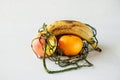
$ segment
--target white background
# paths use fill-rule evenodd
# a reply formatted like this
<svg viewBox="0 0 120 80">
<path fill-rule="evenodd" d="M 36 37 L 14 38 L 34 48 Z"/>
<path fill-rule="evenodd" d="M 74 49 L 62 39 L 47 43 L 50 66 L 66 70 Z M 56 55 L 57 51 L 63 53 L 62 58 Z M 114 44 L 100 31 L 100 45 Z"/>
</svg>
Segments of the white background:
<svg viewBox="0 0 120 80">
<path fill-rule="evenodd" d="M 120 0 L 0 0 L 0 80 L 120 80 Z M 102 49 L 104 51 L 100 53 L 96 52 L 90 53 L 87 59 L 95 65 L 93 67 L 83 68 L 63 73 L 54 74 L 50 74 L 46 73 L 44 69 L 42 64 L 42 60 L 38 59 L 34 53 L 33 52 L 30 46 L 31 45 L 31 41 L 35 36 L 37 32 L 37 30 L 41 27 L 44 22 L 49 23 L 62 19 L 69 19 L 76 20 L 90 24 L 96 28 L 98 32 L 97 37 L 99 41 L 99 45 Z M 53 64 L 47 63 L 55 68 Z"/>
</svg>

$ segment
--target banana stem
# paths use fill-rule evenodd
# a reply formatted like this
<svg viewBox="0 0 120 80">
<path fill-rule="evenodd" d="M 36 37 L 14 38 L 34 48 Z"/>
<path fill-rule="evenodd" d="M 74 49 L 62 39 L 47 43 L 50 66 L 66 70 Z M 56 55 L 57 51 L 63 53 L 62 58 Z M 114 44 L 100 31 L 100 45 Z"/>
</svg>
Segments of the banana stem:
<svg viewBox="0 0 120 80">
<path fill-rule="evenodd" d="M 99 52 L 102 52 L 102 48 L 101 50 L 98 46 L 95 50 Z"/>
</svg>

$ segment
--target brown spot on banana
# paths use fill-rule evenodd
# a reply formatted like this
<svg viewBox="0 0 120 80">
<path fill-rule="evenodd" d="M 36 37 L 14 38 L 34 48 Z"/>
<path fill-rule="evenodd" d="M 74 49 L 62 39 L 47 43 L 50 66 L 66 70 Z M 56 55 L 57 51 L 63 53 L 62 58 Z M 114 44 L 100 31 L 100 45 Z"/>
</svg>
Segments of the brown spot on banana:
<svg viewBox="0 0 120 80">
<path fill-rule="evenodd" d="M 63 21 L 67 23 L 73 23 L 75 21 L 73 20 L 60 20 Z"/>
</svg>

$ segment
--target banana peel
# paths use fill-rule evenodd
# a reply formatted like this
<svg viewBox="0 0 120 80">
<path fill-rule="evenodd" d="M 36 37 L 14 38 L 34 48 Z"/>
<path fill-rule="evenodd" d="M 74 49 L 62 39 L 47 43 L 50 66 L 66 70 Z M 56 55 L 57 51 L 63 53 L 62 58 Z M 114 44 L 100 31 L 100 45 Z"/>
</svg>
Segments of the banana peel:
<svg viewBox="0 0 120 80">
<path fill-rule="evenodd" d="M 82 23 L 82 22 L 71 20 L 59 20 L 61 21 L 56 21 L 48 25 L 43 25 L 47 28 L 45 29 L 47 30 L 43 29 L 38 32 L 42 35 L 46 34 L 48 32 L 57 37 L 57 36 L 66 34 L 70 34 L 78 36 L 84 40 L 85 40 L 92 46 L 94 50 L 101 52 L 102 51 L 99 47 L 98 45 L 98 41 L 96 37 L 96 30 L 91 26 L 87 24 Z"/>
</svg>

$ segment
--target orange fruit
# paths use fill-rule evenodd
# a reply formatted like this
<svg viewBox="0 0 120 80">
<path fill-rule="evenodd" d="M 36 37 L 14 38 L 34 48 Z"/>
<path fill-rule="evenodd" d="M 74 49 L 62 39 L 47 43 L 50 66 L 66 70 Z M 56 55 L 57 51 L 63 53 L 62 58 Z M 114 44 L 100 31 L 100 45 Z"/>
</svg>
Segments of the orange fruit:
<svg viewBox="0 0 120 80">
<path fill-rule="evenodd" d="M 67 56 L 73 56 L 78 55 L 82 48 L 83 44 L 81 38 L 77 36 L 73 35 L 63 35 L 63 37 L 62 35 L 58 41 L 58 45 L 62 52 Z"/>
</svg>

